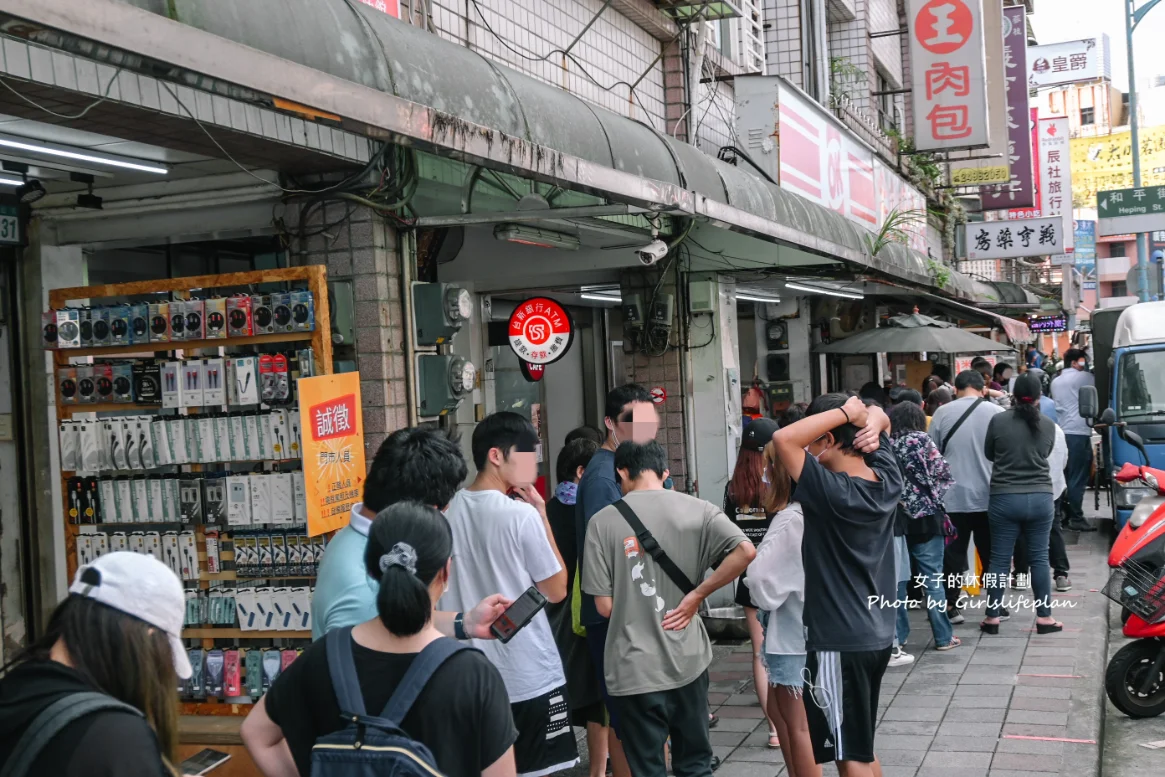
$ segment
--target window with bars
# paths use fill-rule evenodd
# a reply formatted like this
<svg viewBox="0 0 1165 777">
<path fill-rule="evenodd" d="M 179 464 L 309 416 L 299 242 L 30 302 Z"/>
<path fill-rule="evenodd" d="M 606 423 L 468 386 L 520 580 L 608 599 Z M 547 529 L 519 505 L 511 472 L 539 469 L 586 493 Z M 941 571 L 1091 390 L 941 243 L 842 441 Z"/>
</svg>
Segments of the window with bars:
<svg viewBox="0 0 1165 777">
<path fill-rule="evenodd" d="M 1091 125 L 1095 123 L 1094 107 L 1082 107 L 1080 110 L 1080 121 L 1081 125 Z"/>
</svg>

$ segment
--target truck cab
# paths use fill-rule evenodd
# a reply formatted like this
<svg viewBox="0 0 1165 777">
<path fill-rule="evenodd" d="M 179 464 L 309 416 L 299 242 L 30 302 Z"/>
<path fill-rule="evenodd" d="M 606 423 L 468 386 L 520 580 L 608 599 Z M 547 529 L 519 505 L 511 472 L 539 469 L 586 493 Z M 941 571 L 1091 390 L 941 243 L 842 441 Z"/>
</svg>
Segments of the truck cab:
<svg viewBox="0 0 1165 777">
<path fill-rule="evenodd" d="M 1117 309 L 1096 310 L 1092 317 L 1092 336 L 1098 408 L 1111 408 L 1115 424 L 1102 428 L 1102 458 L 1098 465 L 1113 473 L 1129 462 L 1139 465 L 1144 463 L 1140 452 L 1123 436 L 1123 432 L 1135 432 L 1143 441 L 1151 467 L 1165 468 L 1165 302 L 1144 302 Z M 1136 482 L 1123 484 L 1108 478 L 1113 484 L 1114 523 L 1118 532 L 1129 518 L 1137 502 L 1145 496 L 1155 496 L 1156 492 Z"/>
</svg>

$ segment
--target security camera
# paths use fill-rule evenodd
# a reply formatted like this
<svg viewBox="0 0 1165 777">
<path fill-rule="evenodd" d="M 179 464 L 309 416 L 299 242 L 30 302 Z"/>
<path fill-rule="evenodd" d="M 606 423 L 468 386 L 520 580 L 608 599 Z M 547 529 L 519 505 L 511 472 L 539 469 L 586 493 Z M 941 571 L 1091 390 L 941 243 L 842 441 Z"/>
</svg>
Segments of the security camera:
<svg viewBox="0 0 1165 777">
<path fill-rule="evenodd" d="M 646 266 L 650 266 L 655 264 L 663 258 L 668 253 L 669 247 L 665 242 L 657 238 L 645 246 L 634 251 L 642 264 Z"/>
</svg>

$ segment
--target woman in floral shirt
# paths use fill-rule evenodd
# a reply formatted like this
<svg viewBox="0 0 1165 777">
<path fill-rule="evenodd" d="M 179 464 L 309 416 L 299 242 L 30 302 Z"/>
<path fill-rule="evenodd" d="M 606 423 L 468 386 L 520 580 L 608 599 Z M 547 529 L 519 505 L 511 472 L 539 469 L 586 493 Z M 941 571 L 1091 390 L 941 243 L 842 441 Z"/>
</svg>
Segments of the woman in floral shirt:
<svg viewBox="0 0 1165 777">
<path fill-rule="evenodd" d="M 949 650 L 960 645 L 945 612 L 945 594 L 941 578 L 945 546 L 943 496 L 953 483 L 949 465 L 926 432 L 926 417 L 921 407 L 913 403 L 903 402 L 891 408 L 889 414 L 892 425 L 891 443 L 904 477 L 904 486 L 899 509 L 905 512 L 907 526 L 906 537 L 910 555 L 917 565 L 918 579 L 923 580 L 927 593 L 927 611 L 937 650 Z"/>
</svg>

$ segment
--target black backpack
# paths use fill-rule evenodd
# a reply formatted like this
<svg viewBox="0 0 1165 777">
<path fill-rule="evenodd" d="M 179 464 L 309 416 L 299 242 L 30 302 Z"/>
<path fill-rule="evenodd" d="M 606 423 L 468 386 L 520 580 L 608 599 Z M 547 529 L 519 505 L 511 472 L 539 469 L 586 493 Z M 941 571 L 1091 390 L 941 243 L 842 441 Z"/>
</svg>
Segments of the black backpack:
<svg viewBox="0 0 1165 777">
<path fill-rule="evenodd" d="M 6 762 L 0 769 L 0 777 L 26 777 L 38 757 L 59 733 L 67 726 L 77 720 L 100 711 L 113 710 L 128 712 L 142 718 L 142 714 L 138 709 L 101 692 L 91 691 L 78 691 L 61 697 L 41 710 L 18 741 Z"/>
<path fill-rule="evenodd" d="M 427 645 L 413 661 L 379 717 L 367 715 L 355 668 L 351 636 L 352 626 L 328 632 L 326 636 L 329 671 L 343 717 L 348 723 L 344 729 L 319 738 L 313 748 L 311 774 L 315 777 L 372 777 L 389 774 L 399 777 L 441 777 L 434 756 L 425 745 L 411 738 L 401 727 L 402 721 L 436 670 L 455 653 L 473 648 L 443 636 Z"/>
</svg>

